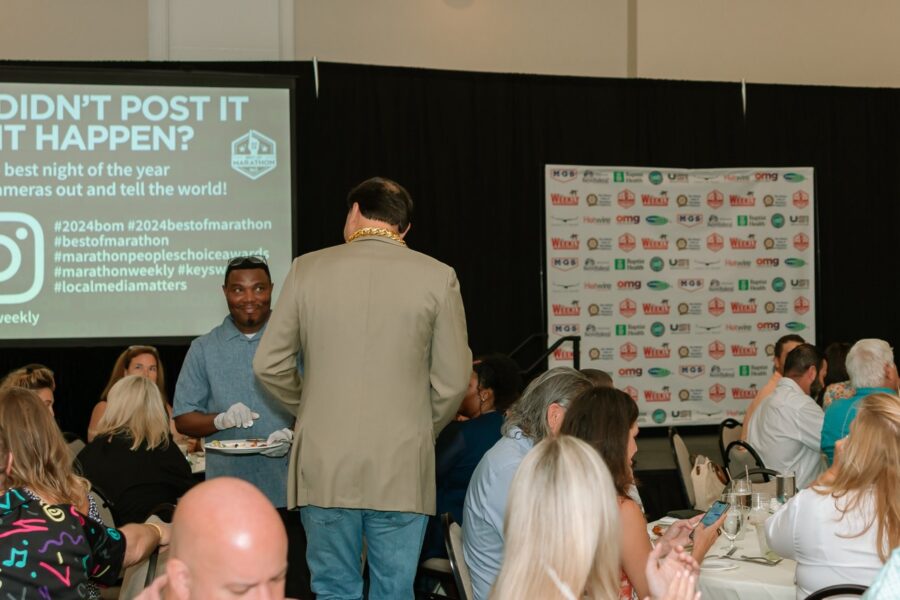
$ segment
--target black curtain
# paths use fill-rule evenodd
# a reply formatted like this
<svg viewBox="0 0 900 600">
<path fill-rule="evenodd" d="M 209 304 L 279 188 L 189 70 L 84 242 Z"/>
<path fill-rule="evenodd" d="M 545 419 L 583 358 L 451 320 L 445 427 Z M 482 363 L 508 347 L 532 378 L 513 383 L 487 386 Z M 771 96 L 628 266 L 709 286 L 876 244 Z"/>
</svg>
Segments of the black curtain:
<svg viewBox="0 0 900 600">
<path fill-rule="evenodd" d="M 297 226 L 300 254 L 341 242 L 346 194 L 354 184 L 375 174 L 393 178 L 408 188 L 417 204 L 409 245 L 455 267 L 461 281 L 473 352 L 509 351 L 529 334 L 545 330 L 543 300 L 543 165 L 548 163 L 699 168 L 755 166 L 813 166 L 816 171 L 818 250 L 817 330 L 819 343 L 873 337 L 895 340 L 899 321 L 893 306 L 898 277 L 893 272 L 893 228 L 897 218 L 898 112 L 900 97 L 898 90 L 770 85 L 747 86 L 747 114 L 743 113 L 740 84 L 473 73 L 319 63 L 319 97 L 315 93 L 312 64 L 305 62 L 271 63 L 0 63 L 7 67 L 163 71 L 285 74 L 296 79 L 298 203 Z M 47 363 L 58 373 L 58 416 L 63 429 L 84 432 L 91 408 L 104 385 L 120 347 L 54 348 L 6 348 L 0 352 L 0 373 L 32 361 Z M 170 395 L 187 345 L 161 347 Z M 525 364 L 533 355 L 519 357 Z"/>
</svg>

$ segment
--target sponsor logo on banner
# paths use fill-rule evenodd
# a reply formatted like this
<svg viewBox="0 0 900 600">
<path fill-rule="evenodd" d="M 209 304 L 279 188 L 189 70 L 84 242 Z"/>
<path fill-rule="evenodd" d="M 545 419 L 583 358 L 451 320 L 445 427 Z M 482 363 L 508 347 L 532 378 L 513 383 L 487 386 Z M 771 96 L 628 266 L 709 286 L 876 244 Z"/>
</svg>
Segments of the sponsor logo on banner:
<svg viewBox="0 0 900 600">
<path fill-rule="evenodd" d="M 630 299 L 626 298 L 619 303 L 619 313 L 624 317 L 628 318 L 633 317 L 637 310 L 637 303 Z"/>
<path fill-rule="evenodd" d="M 747 324 L 740 325 L 730 324 L 725 325 L 725 330 L 731 332 L 739 332 L 743 333 L 746 332 L 750 332 L 754 329 L 751 325 Z"/>
<path fill-rule="evenodd" d="M 778 180 L 778 173 L 772 172 L 757 172 L 753 175 L 756 181 L 761 181 L 774 182 Z"/>
<path fill-rule="evenodd" d="M 629 362 L 637 358 L 638 350 L 637 346 L 630 342 L 628 342 L 621 345 L 619 349 L 619 354 L 621 359 Z"/>
<path fill-rule="evenodd" d="M 670 305 L 668 304 L 668 300 L 664 300 L 659 304 L 650 303 L 648 302 L 642 303 L 643 314 L 648 315 L 670 315 Z"/>
<path fill-rule="evenodd" d="M 804 290 L 809 289 L 810 282 L 809 279 L 790 279 L 791 288 L 796 290 L 798 289 L 802 289 Z"/>
<path fill-rule="evenodd" d="M 801 331 L 807 328 L 804 323 L 799 322 L 791 321 L 784 324 L 786 328 L 792 331 Z"/>
<path fill-rule="evenodd" d="M 730 228 L 733 227 L 733 220 L 729 217 L 720 216 L 713 214 L 708 216 L 707 226 L 712 228 L 715 227 L 726 227 Z"/>
<path fill-rule="evenodd" d="M 565 218 L 561 217 L 551 216 L 551 226 L 577 226 L 578 222 L 578 217 L 573 217 Z"/>
<path fill-rule="evenodd" d="M 757 322 L 757 330 L 763 332 L 770 331 L 768 332 L 780 331 L 780 322 L 770 321 L 766 322 Z"/>
<path fill-rule="evenodd" d="M 660 272 L 664 269 L 665 265 L 665 261 L 660 257 L 656 256 L 651 258 L 649 265 L 650 269 L 655 272 Z"/>
<path fill-rule="evenodd" d="M 568 283 L 563 283 L 554 281 L 552 284 L 553 288 L 558 292 L 574 292 L 579 291 L 581 284 L 580 282 Z"/>
<path fill-rule="evenodd" d="M 690 261 L 687 259 L 675 259 L 669 258 L 669 264 L 670 268 L 674 270 L 685 270 L 690 268 Z"/>
<path fill-rule="evenodd" d="M 772 226 L 776 228 L 780 228 L 784 226 L 785 221 L 783 215 L 779 213 L 774 213 L 771 218 L 771 222 Z"/>
<path fill-rule="evenodd" d="M 791 215 L 789 218 L 790 224 L 793 226 L 809 226 L 809 215 Z"/>
<path fill-rule="evenodd" d="M 610 183 L 610 179 L 609 174 L 601 171 L 585 170 L 583 174 L 582 181 L 585 183 L 601 183 L 606 184 Z"/>
<path fill-rule="evenodd" d="M 731 354 L 735 357 L 744 357 L 757 356 L 758 350 L 755 341 L 751 341 L 749 345 L 735 344 L 731 344 Z"/>
<path fill-rule="evenodd" d="M 732 398 L 736 400 L 751 400 L 755 398 L 757 390 L 755 385 L 751 385 L 749 388 L 731 387 Z"/>
<path fill-rule="evenodd" d="M 641 194 L 642 205 L 646 207 L 667 207 L 669 204 L 669 199 L 666 192 L 662 192 L 659 196 L 648 194 Z"/>
<path fill-rule="evenodd" d="M 675 335 L 682 335 L 691 333 L 691 323 L 671 323 L 669 327 L 671 332 Z"/>
<path fill-rule="evenodd" d="M 800 190 L 792 194 L 792 202 L 795 207 L 801 209 L 806 208 L 809 204 L 809 195 L 807 192 Z"/>
<path fill-rule="evenodd" d="M 610 327 L 599 327 L 593 324 L 590 324 L 585 327 L 585 336 L 590 337 L 611 337 L 612 332 Z"/>
<path fill-rule="evenodd" d="M 617 283 L 617 288 L 620 290 L 640 290 L 642 286 L 642 282 L 639 280 L 619 280 Z"/>
<path fill-rule="evenodd" d="M 651 184 L 658 185 L 663 182 L 663 175 L 658 171 L 651 171 L 648 175 L 648 179 Z"/>
<path fill-rule="evenodd" d="M 720 340 L 715 340 L 708 345 L 708 352 L 709 356 L 715 360 L 719 360 L 721 358 L 725 356 L 726 351 L 726 347 Z"/>
<path fill-rule="evenodd" d="M 668 224 L 668 219 L 664 217 L 657 215 L 648 215 L 645 220 L 649 224 L 655 226 L 660 226 Z"/>
<path fill-rule="evenodd" d="M 616 224 L 621 225 L 636 225 L 640 224 L 641 217 L 637 215 L 616 215 Z"/>
<path fill-rule="evenodd" d="M 756 314 L 756 301 L 751 298 L 749 302 L 731 302 L 731 312 L 737 315 L 741 315 Z"/>
<path fill-rule="evenodd" d="M 653 367 L 648 369 L 648 373 L 652 376 L 658 378 L 668 377 L 671 373 L 668 369 L 660 367 Z"/>
<path fill-rule="evenodd" d="M 734 283 L 729 281 L 722 281 L 718 279 L 710 279 L 709 292 L 720 292 L 729 293 L 734 291 Z"/>
<path fill-rule="evenodd" d="M 632 234 L 626 233 L 619 236 L 618 241 L 618 245 L 621 250 L 625 252 L 629 252 L 635 249 L 636 245 L 636 238 Z"/>
<path fill-rule="evenodd" d="M 587 291 L 608 291 L 612 290 L 612 284 L 609 282 L 597 282 L 589 281 L 583 283 L 583 289 Z"/>
<path fill-rule="evenodd" d="M 577 300 L 568 305 L 555 303 L 552 306 L 554 316 L 579 316 L 581 312 L 580 306 Z"/>
<path fill-rule="evenodd" d="M 644 270 L 645 259 L 623 259 L 614 259 L 614 270 Z"/>
<path fill-rule="evenodd" d="M 680 213 L 676 215 L 676 222 L 680 225 L 687 227 L 693 227 L 702 224 L 704 220 L 703 214 L 697 213 Z"/>
<path fill-rule="evenodd" d="M 701 376 L 705 373 L 705 369 L 704 365 L 700 364 L 690 364 L 686 365 L 679 365 L 679 375 L 689 378 L 695 378 Z"/>
<path fill-rule="evenodd" d="M 719 384 L 713 384 L 709 389 L 709 399 L 714 402 L 719 403 L 726 399 L 726 388 Z"/>
<path fill-rule="evenodd" d="M 579 196 L 573 191 L 570 195 L 566 195 L 557 193 L 551 193 L 551 199 L 552 205 L 557 206 L 579 206 Z"/>
<path fill-rule="evenodd" d="M 552 248 L 555 250 L 578 250 L 580 246 L 579 240 L 576 233 L 568 238 L 553 237 L 551 240 Z"/>
<path fill-rule="evenodd" d="M 678 238 L 675 243 L 677 250 L 681 251 L 690 250 L 699 250 L 701 246 L 701 242 L 700 238 Z"/>
<path fill-rule="evenodd" d="M 795 183 L 799 183 L 805 181 L 805 176 L 801 174 L 790 172 L 783 174 L 783 179 L 790 182 Z"/>
<path fill-rule="evenodd" d="M 551 178 L 559 182 L 565 183 L 573 180 L 578 177 L 578 169 L 563 169 L 557 168 L 555 169 L 551 169 L 550 174 Z"/>
<path fill-rule="evenodd" d="M 810 301 L 806 297 L 801 296 L 796 298 L 793 304 L 794 310 L 797 313 L 802 315 L 807 313 L 811 307 Z"/>
<path fill-rule="evenodd" d="M 784 260 L 785 265 L 794 268 L 798 268 L 802 267 L 806 265 L 806 261 L 800 258 L 791 257 Z"/>
<path fill-rule="evenodd" d="M 644 390 L 644 397 L 645 401 L 650 402 L 667 402 L 671 401 L 671 393 L 668 387 L 664 387 L 661 391 L 649 390 Z"/>
<path fill-rule="evenodd" d="M 667 359 L 671 357 L 671 350 L 666 342 L 661 347 L 647 346 L 643 346 L 643 354 L 645 359 Z"/>
<path fill-rule="evenodd" d="M 751 233 L 747 238 L 731 237 L 729 241 L 732 249 L 737 250 L 751 250 L 757 248 L 757 241 Z"/>
<path fill-rule="evenodd" d="M 644 250 L 667 250 L 669 246 L 668 238 L 663 234 L 659 239 L 644 237 L 642 239 L 642 246 Z"/>
<path fill-rule="evenodd" d="M 667 289 L 670 287 L 668 283 L 658 280 L 652 280 L 647 282 L 647 288 L 657 291 L 662 291 Z"/>
<path fill-rule="evenodd" d="M 771 283 L 772 290 L 776 292 L 781 292 L 785 290 L 786 284 L 784 278 L 777 277 L 772 280 L 772 285 Z"/>
<path fill-rule="evenodd" d="M 584 265 L 583 269 L 587 271 L 610 271 L 610 263 L 607 261 L 598 261 L 592 258 L 588 258 L 584 260 Z"/>
<path fill-rule="evenodd" d="M 793 245 L 796 249 L 801 251 L 805 250 L 809 247 L 810 243 L 809 237 L 803 233 L 797 233 L 793 238 Z"/>
<path fill-rule="evenodd" d="M 682 359 L 692 358 L 694 359 L 703 358 L 702 346 L 680 346 L 678 350 L 678 357 Z"/>
<path fill-rule="evenodd" d="M 724 248 L 724 238 L 720 235 L 716 233 L 713 233 L 708 236 L 706 240 L 706 244 L 708 249 L 714 252 L 718 252 Z"/>
<path fill-rule="evenodd" d="M 716 297 L 711 298 L 707 304 L 709 314 L 716 316 L 722 315 L 725 311 L 726 306 L 725 302 L 722 298 Z"/>
<path fill-rule="evenodd" d="M 724 205 L 724 197 L 723 193 L 718 190 L 711 190 L 707 195 L 707 203 L 710 208 L 717 209 Z"/>
<path fill-rule="evenodd" d="M 676 203 L 678 207 L 685 207 L 690 204 L 693 206 L 699 204 L 696 202 L 691 203 L 687 195 L 683 194 L 679 194 L 676 199 Z"/>
<path fill-rule="evenodd" d="M 582 219 L 582 223 L 590 225 L 607 225 L 611 224 L 611 217 L 606 217 L 584 216 Z"/>
<path fill-rule="evenodd" d="M 574 360 L 574 353 L 571 349 L 567 349 L 560 347 L 562 348 L 557 348 L 554 352 L 554 359 L 560 361 L 570 361 Z"/>
<path fill-rule="evenodd" d="M 768 194 L 763 197 L 763 205 L 766 207 L 772 207 L 775 203 L 775 199 L 773 195 Z"/>
<path fill-rule="evenodd" d="M 598 205 L 599 201 L 598 195 L 593 193 L 587 195 L 586 200 L 587 205 L 592 207 Z"/>
<path fill-rule="evenodd" d="M 764 258 L 758 258 L 756 261 L 756 266 L 764 268 L 778 267 L 780 263 L 780 259 L 773 257 L 766 257 Z"/>
<path fill-rule="evenodd" d="M 667 179 L 671 182 L 680 183 L 687 183 L 689 180 L 688 174 L 684 173 L 679 173 L 667 172 L 666 175 Z"/>
<path fill-rule="evenodd" d="M 579 257 L 554 257 L 551 262 L 551 266 L 555 269 L 567 271 L 577 268 L 579 265 Z"/>
<path fill-rule="evenodd" d="M 740 269 L 751 268 L 752 264 L 750 260 L 741 260 L 725 259 L 725 266 L 729 268 L 736 268 Z"/>
<path fill-rule="evenodd" d="M 628 189 L 624 189 L 617 194 L 617 201 L 620 207 L 627 209 L 632 207 L 635 203 L 635 195 L 632 191 Z"/>
<path fill-rule="evenodd" d="M 752 192 L 749 192 L 748 195 L 744 196 L 733 194 L 729 195 L 729 200 L 730 206 L 735 207 L 754 207 L 756 203 L 756 199 Z"/>
<path fill-rule="evenodd" d="M 718 365 L 713 365 L 710 369 L 710 377 L 719 378 L 735 378 L 735 368 L 721 367 Z"/>
<path fill-rule="evenodd" d="M 678 288 L 688 292 L 695 292 L 704 288 L 704 279 L 700 278 L 682 278 L 678 280 Z"/>
<path fill-rule="evenodd" d="M 562 336 L 577 335 L 580 333 L 580 325 L 576 324 L 557 323 L 553 325 L 553 334 Z"/>
<path fill-rule="evenodd" d="M 622 390 L 626 393 L 631 397 L 633 401 L 638 402 L 639 400 L 639 393 L 637 389 L 631 386 L 627 386 Z"/>
<path fill-rule="evenodd" d="M 643 369 L 639 367 L 633 368 L 619 368 L 618 373 L 619 377 L 624 378 L 632 378 L 639 377 L 643 376 Z"/>
<path fill-rule="evenodd" d="M 615 327 L 615 336 L 644 336 L 646 327 L 645 325 L 617 324 Z"/>
<path fill-rule="evenodd" d="M 664 323 L 657 321 L 651 324 L 650 328 L 650 332 L 652 336 L 656 337 L 660 337 L 665 334 L 666 329 Z"/>
<path fill-rule="evenodd" d="M 698 324 L 697 327 L 701 334 L 717 334 L 721 331 L 722 325 L 716 324 L 710 325 Z"/>
</svg>

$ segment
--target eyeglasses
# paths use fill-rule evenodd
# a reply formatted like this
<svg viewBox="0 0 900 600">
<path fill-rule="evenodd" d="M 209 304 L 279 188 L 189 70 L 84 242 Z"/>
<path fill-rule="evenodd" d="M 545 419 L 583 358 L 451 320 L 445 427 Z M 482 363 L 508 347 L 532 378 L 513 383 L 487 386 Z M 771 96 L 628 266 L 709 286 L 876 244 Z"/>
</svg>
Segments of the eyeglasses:
<svg viewBox="0 0 900 600">
<path fill-rule="evenodd" d="M 231 259 L 226 267 L 231 268 L 242 267 L 256 265 L 268 266 L 267 260 L 264 257 L 256 255 L 251 255 L 247 256 L 238 256 Z"/>
</svg>

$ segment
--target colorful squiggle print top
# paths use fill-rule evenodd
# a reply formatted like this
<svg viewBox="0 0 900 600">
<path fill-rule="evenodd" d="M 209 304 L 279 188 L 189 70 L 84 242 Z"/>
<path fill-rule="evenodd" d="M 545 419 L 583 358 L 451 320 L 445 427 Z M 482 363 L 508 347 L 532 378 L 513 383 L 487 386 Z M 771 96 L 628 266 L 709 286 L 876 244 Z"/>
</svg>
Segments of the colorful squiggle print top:
<svg viewBox="0 0 900 600">
<path fill-rule="evenodd" d="M 24 489 L 12 488 L 0 496 L 0 590 L 18 600 L 49 600 L 90 597 L 90 579 L 109 585 L 115 584 L 123 564 L 126 542 L 120 531 L 107 527 L 80 513 L 72 505 L 49 505 L 34 499 Z"/>
</svg>

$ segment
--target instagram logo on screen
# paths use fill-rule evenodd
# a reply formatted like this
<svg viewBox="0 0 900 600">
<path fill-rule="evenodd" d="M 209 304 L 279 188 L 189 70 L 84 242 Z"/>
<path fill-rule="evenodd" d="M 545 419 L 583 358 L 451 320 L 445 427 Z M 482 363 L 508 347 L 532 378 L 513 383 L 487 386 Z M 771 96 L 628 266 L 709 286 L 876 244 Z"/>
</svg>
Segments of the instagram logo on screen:
<svg viewBox="0 0 900 600">
<path fill-rule="evenodd" d="M 36 219 L 27 214 L 15 212 L 0 212 L 0 304 L 17 304 L 29 301 L 37 295 L 43 285 L 44 273 L 44 240 L 42 228 Z"/>
</svg>

